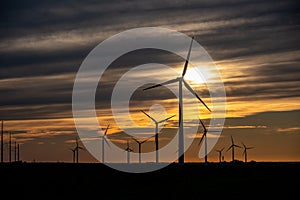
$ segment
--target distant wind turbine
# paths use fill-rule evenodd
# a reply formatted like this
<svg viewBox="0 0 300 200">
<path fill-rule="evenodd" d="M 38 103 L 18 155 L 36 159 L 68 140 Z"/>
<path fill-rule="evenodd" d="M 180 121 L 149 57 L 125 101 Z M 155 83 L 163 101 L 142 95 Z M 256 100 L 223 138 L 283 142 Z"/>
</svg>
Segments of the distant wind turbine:
<svg viewBox="0 0 300 200">
<path fill-rule="evenodd" d="M 68 149 L 72 151 L 73 159 L 72 158 L 74 164 L 75 162 L 76 152 L 76 148 L 73 149 L 71 148 Z"/>
<path fill-rule="evenodd" d="M 164 122 L 174 117 L 176 115 L 172 115 L 172 116 L 162 120 L 158 121 L 156 120 L 148 114 L 142 110 L 140 111 L 142 112 L 155 123 L 155 138 L 156 154 L 156 163 L 160 162 L 159 161 L 159 153 L 158 155 L 159 146 L 158 141 L 159 143 L 158 138 L 158 126 L 159 124 Z"/>
<path fill-rule="evenodd" d="M 248 149 L 252 149 L 255 147 L 247 147 L 243 142 L 242 144 L 244 149 L 243 154 L 244 155 L 245 163 L 247 163 L 247 151 Z"/>
<path fill-rule="evenodd" d="M 178 151 L 178 162 L 181 164 L 185 163 L 184 162 L 184 139 L 183 120 L 183 93 L 182 95 L 183 83 L 187 89 L 207 108 L 210 112 L 210 110 L 206 104 L 202 100 L 198 95 L 190 86 L 184 79 L 188 65 L 189 61 L 190 54 L 194 37 L 192 37 L 186 61 L 185 62 L 182 74 L 181 76 L 171 80 L 145 88 L 145 89 L 142 90 L 146 90 L 154 88 L 173 83 L 178 82 L 179 84 L 179 124 Z"/>
<path fill-rule="evenodd" d="M 1 163 L 3 163 L 4 159 L 3 151 L 4 149 L 3 139 L 4 127 L 4 122 L 2 119 L 1 132 Z"/>
<path fill-rule="evenodd" d="M 207 131 L 208 131 L 206 127 L 202 121 L 203 120 L 199 119 L 204 130 L 203 134 L 199 142 L 199 146 L 203 140 L 204 138 L 205 152 L 205 163 L 209 162 L 208 161 L 207 156 Z M 216 132 L 214 131 L 209 131 L 212 132 Z"/>
<path fill-rule="evenodd" d="M 11 154 L 12 147 L 11 140 L 11 131 L 9 134 L 9 162 L 10 164 L 12 159 L 11 158 L 12 155 Z"/>
<path fill-rule="evenodd" d="M 76 153 L 76 163 L 78 163 L 79 159 L 79 150 L 81 150 L 79 149 L 84 150 L 84 148 L 79 146 L 78 142 L 78 138 L 76 136 L 76 147 L 75 145 Z"/>
<path fill-rule="evenodd" d="M 20 159 L 20 144 L 18 142 L 17 147 L 17 160 L 19 163 Z"/>
<path fill-rule="evenodd" d="M 150 139 L 151 137 L 148 138 L 142 141 L 138 141 L 137 139 L 133 138 L 132 139 L 138 143 L 138 148 L 139 146 L 138 150 L 139 148 L 139 163 L 141 163 L 141 149 L 142 151 L 141 145 Z"/>
<path fill-rule="evenodd" d="M 18 161 L 17 160 L 17 142 L 15 139 L 14 148 L 14 162 Z"/>
<path fill-rule="evenodd" d="M 127 163 L 130 164 L 130 152 L 131 152 L 134 150 L 130 148 L 129 142 L 127 139 L 127 148 L 124 150 L 127 151 Z"/>
<path fill-rule="evenodd" d="M 221 158 L 222 160 L 222 151 L 224 150 L 224 146 L 223 148 L 219 150 L 215 150 L 219 153 L 219 162 L 221 163 L 222 162 Z"/>
<path fill-rule="evenodd" d="M 232 135 L 231 137 L 231 145 L 227 150 L 228 152 L 231 148 L 232 152 L 232 162 L 234 162 L 235 161 L 234 156 L 234 149 L 235 147 L 239 148 L 243 148 L 235 144 L 234 143 Z"/>
<path fill-rule="evenodd" d="M 105 134 L 99 137 L 102 139 L 102 161 L 104 164 L 104 159 L 105 155 L 104 150 L 105 152 L 105 143 L 109 146 L 110 146 L 106 139 L 107 132 L 109 128 L 110 124 L 109 126 L 109 123 L 104 133 Z"/>
</svg>

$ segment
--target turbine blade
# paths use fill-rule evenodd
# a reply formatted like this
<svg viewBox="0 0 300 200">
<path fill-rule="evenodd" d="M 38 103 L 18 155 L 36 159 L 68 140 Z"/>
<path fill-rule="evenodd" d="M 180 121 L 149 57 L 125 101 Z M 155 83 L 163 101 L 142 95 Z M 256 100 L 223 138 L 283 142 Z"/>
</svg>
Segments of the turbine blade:
<svg viewBox="0 0 300 200">
<path fill-rule="evenodd" d="M 226 152 L 230 150 L 233 146 L 232 144 L 227 150 Z"/>
<path fill-rule="evenodd" d="M 133 138 L 132 139 L 138 143 L 140 143 L 137 139 Z"/>
<path fill-rule="evenodd" d="M 106 135 L 110 125 L 109 123 L 105 131 L 104 135 Z"/>
<path fill-rule="evenodd" d="M 205 136 L 205 134 L 203 133 L 201 138 L 198 144 L 199 146 L 203 140 Z"/>
<path fill-rule="evenodd" d="M 175 116 L 177 115 L 173 115 L 165 119 L 158 122 L 159 123 L 165 122 L 166 121 L 174 117 Z"/>
<path fill-rule="evenodd" d="M 211 110 L 209 108 L 204 102 L 198 95 L 189 85 L 184 79 L 182 79 L 186 88 L 201 102 L 211 113 Z"/>
<path fill-rule="evenodd" d="M 241 142 L 244 148 L 247 148 L 245 144 L 242 142 Z"/>
<path fill-rule="evenodd" d="M 207 130 L 204 124 L 201 119 L 199 119 L 205 132 L 207 132 Z"/>
<path fill-rule="evenodd" d="M 110 147 L 110 145 L 107 140 L 106 138 L 103 138 L 106 144 Z"/>
<path fill-rule="evenodd" d="M 143 89 L 143 91 L 154 88 L 169 84 L 173 83 L 178 81 L 177 77 L 176 79 L 173 79 L 162 83 L 151 86 Z"/>
<path fill-rule="evenodd" d="M 233 146 L 235 147 L 242 148 L 241 146 L 237 145 L 234 144 Z"/>
<path fill-rule="evenodd" d="M 231 134 L 231 141 L 233 145 L 234 143 L 233 138 Z"/>
<path fill-rule="evenodd" d="M 188 66 L 190 55 L 191 50 L 193 41 L 194 39 L 194 37 L 192 37 L 192 38 L 189 49 L 187 57 L 185 62 L 184 67 L 182 74 L 182 76 L 183 78 L 186 73 L 187 68 Z"/>
<path fill-rule="evenodd" d="M 223 151 L 225 147 L 224 147 L 219 151 L 222 152 Z"/>
<path fill-rule="evenodd" d="M 140 111 L 143 113 L 153 121 L 156 123 L 156 120 L 149 115 L 145 112 L 142 110 Z"/>
<path fill-rule="evenodd" d="M 149 140 L 150 139 L 152 138 L 150 137 L 141 142 L 141 144 L 142 144 Z M 152 135 L 152 137 L 153 137 L 153 136 Z"/>
</svg>

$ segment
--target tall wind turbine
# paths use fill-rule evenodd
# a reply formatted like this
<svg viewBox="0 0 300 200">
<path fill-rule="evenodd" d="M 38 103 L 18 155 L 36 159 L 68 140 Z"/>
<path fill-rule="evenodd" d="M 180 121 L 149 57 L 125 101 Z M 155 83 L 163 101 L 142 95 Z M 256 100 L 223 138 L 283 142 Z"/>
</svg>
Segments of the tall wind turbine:
<svg viewBox="0 0 300 200">
<path fill-rule="evenodd" d="M 127 148 L 124 150 L 127 151 L 127 163 L 130 164 L 130 152 L 131 152 L 134 150 L 130 148 L 129 142 L 127 139 Z"/>
<path fill-rule="evenodd" d="M 243 148 L 235 144 L 234 143 L 232 135 L 231 137 L 231 145 L 227 150 L 228 152 L 231 148 L 232 152 L 232 161 L 233 163 L 235 159 L 234 158 L 234 149 L 235 147 L 239 148 Z"/>
<path fill-rule="evenodd" d="M 190 86 L 184 79 L 188 65 L 190 54 L 192 46 L 192 43 L 194 39 L 194 36 L 191 41 L 188 53 L 187 58 L 184 65 L 183 71 L 181 76 L 171 80 L 158 84 L 152 86 L 144 89 L 142 90 L 146 90 L 154 88 L 173 83 L 178 82 L 179 84 L 179 131 L 178 154 L 178 162 L 182 164 L 184 163 L 184 140 L 183 121 L 183 93 L 182 95 L 183 84 L 206 108 L 210 111 L 210 110 L 204 102 Z"/>
<path fill-rule="evenodd" d="M 163 120 L 158 121 L 156 120 L 148 114 L 142 110 L 140 111 L 142 112 L 148 117 L 155 123 L 155 138 L 156 154 L 156 163 L 160 162 L 159 161 L 159 156 L 158 152 L 159 148 L 158 139 L 158 126 L 159 124 L 164 122 L 174 117 L 176 115 L 174 115 Z"/>
<path fill-rule="evenodd" d="M 224 146 L 223 148 L 219 150 L 215 150 L 219 153 L 219 161 L 221 164 L 222 160 L 222 151 L 224 150 Z"/>
<path fill-rule="evenodd" d="M 104 160 L 105 152 L 104 154 L 105 145 L 104 147 L 105 143 L 110 146 L 106 139 L 107 132 L 109 128 L 110 124 L 109 126 L 109 123 L 105 131 L 104 135 L 100 136 L 100 137 L 102 140 L 102 161 L 104 164 Z"/>
<path fill-rule="evenodd" d="M 255 147 L 247 147 L 243 142 L 242 144 L 244 149 L 243 154 L 244 155 L 245 163 L 247 163 L 247 151 L 248 149 L 252 149 Z"/>
<path fill-rule="evenodd" d="M 139 163 L 141 163 L 141 149 L 142 151 L 141 145 L 150 139 L 151 137 L 148 138 L 142 141 L 138 141 L 137 139 L 133 138 L 132 139 L 138 143 L 138 148 L 139 146 L 138 150 L 139 148 Z"/>
<path fill-rule="evenodd" d="M 4 122 L 2 119 L 1 132 L 1 163 L 3 163 L 4 159 L 3 151 L 4 143 L 3 145 L 3 140 L 4 126 Z"/>
</svg>

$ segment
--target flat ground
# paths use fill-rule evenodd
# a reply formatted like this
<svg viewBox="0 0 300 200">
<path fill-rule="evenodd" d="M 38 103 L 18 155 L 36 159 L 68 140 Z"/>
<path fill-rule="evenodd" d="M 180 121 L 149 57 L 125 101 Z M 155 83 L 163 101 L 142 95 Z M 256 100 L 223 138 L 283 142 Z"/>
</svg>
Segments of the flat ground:
<svg viewBox="0 0 300 200">
<path fill-rule="evenodd" d="M 241 199 L 255 198 L 255 199 L 279 197 L 290 199 L 293 195 L 299 196 L 299 177 L 300 163 L 242 163 L 234 164 L 230 163 L 224 164 L 214 163 L 210 163 L 206 165 L 202 163 L 187 163 L 183 165 L 172 164 L 165 168 L 154 172 L 139 174 L 135 174 L 120 172 L 101 164 L 94 164 L 84 163 L 80 164 L 62 163 L 1 163 L 0 167 L 1 193 L 9 193 L 14 196 L 26 197 L 58 197 L 78 197 L 102 199 L 177 199 L 182 195 L 186 199 L 199 199 L 220 197 L 224 198 Z"/>
</svg>

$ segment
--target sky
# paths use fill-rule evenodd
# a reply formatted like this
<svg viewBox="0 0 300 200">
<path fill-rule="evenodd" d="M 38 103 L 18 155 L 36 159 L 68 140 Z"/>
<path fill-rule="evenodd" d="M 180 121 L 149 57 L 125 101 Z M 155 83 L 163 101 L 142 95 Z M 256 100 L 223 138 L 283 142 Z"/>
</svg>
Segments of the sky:
<svg viewBox="0 0 300 200">
<path fill-rule="evenodd" d="M 82 62 L 94 47 L 109 37 L 129 29 L 145 27 L 160 27 L 172 29 L 193 37 L 209 53 L 218 69 L 224 83 L 227 99 L 225 125 L 217 144 L 208 156 L 209 161 L 218 162 L 218 154 L 215 150 L 224 148 L 224 160 L 230 161 L 231 151 L 226 151 L 230 145 L 230 135 L 238 145 L 245 144 L 254 148 L 248 151 L 248 160 L 263 161 L 300 161 L 300 91 L 299 4 L 295 1 L 254 1 L 250 0 L 230 1 L 176 1 L 167 0 L 141 1 L 135 0 L 125 1 L 41 1 L 30 0 L 25 2 L 7 1 L 1 6 L 0 45 L 0 119 L 4 120 L 5 160 L 8 156 L 8 133 L 12 133 L 14 141 L 20 144 L 22 160 L 29 161 L 71 162 L 74 142 L 77 135 L 72 114 L 72 91 L 76 74 Z M 100 81 L 103 85 L 97 90 L 96 99 L 97 118 L 104 123 L 103 129 L 107 124 L 111 125 L 107 137 L 120 147 L 125 148 L 127 138 L 116 124 L 110 109 L 110 100 L 113 87 L 122 74 L 135 66 L 148 63 L 160 63 L 170 66 L 180 73 L 185 60 L 168 52 L 150 49 L 146 49 L 127 53 L 111 64 Z M 177 100 L 165 87 L 142 94 L 137 90 L 130 102 L 130 115 L 141 127 L 140 132 L 153 131 L 153 124 L 139 110 L 143 109 L 148 112 L 152 104 L 158 102 L 164 106 L 166 113 L 152 113 L 161 119 L 178 113 Z M 167 144 L 177 131 L 178 114 L 166 123 L 161 132 L 161 145 Z M 186 162 L 203 162 L 203 158 L 198 158 L 199 142 L 203 130 L 199 127 L 197 137 L 186 153 Z M 209 106 L 210 100 L 204 83 L 195 82 L 190 78 L 190 84 Z M 80 162 L 99 162 L 87 151 L 80 151 Z M 170 77 L 161 72 L 150 71 L 140 76 L 156 76 L 162 80 Z M 144 151 L 152 152 L 154 146 L 153 139 L 143 145 Z M 210 116 L 202 107 L 204 124 L 209 124 Z M 236 149 L 236 159 L 243 160 L 242 149 Z M 137 152 L 137 144 L 131 141 L 132 148 Z M 187 125 L 192 114 L 187 113 Z M 136 153 L 131 159 L 137 161 Z M 144 158 L 149 161 L 154 158 Z"/>
</svg>

